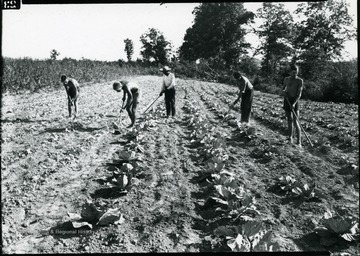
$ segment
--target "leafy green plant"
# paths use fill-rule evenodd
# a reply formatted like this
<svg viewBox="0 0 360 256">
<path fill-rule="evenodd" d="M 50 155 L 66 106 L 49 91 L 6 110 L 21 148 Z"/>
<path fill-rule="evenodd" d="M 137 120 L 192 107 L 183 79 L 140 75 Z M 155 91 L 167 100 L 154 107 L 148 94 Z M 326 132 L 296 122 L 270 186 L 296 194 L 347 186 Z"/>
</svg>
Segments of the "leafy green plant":
<svg viewBox="0 0 360 256">
<path fill-rule="evenodd" d="M 264 161 L 270 161 L 274 159 L 279 153 L 278 149 L 276 147 L 272 146 L 261 145 L 257 147 L 251 152 L 251 156 L 257 159 L 260 159 Z"/>
<path fill-rule="evenodd" d="M 261 214 L 257 210 L 255 205 L 256 201 L 254 197 L 253 197 L 248 193 L 245 190 L 242 186 L 238 186 L 237 183 L 230 180 L 230 182 L 224 183 L 228 186 L 222 185 L 214 185 L 216 192 L 215 196 L 210 196 L 209 199 L 214 201 L 220 205 L 214 210 L 222 212 L 229 218 L 235 218 L 235 219 L 239 218 L 243 220 L 250 220 L 254 217 Z"/>
<path fill-rule="evenodd" d="M 139 125 L 139 129 L 143 131 L 146 131 L 153 130 L 155 126 L 156 128 L 157 122 L 157 121 L 153 119 L 150 119 L 149 117 L 145 118 L 144 119 Z"/>
<path fill-rule="evenodd" d="M 212 179 L 216 179 L 217 175 L 221 174 L 222 171 L 225 165 L 225 163 L 218 161 L 217 162 L 213 161 L 208 161 L 207 163 L 206 161 L 206 165 L 203 172 L 208 173 L 211 175 Z"/>
<path fill-rule="evenodd" d="M 104 210 L 99 210 L 90 200 L 86 200 L 86 201 L 82 206 L 80 215 L 76 213 L 72 213 L 68 212 L 68 219 L 72 224 L 74 228 L 88 227 L 88 228 L 92 229 L 94 225 L 103 226 L 115 223 L 116 224 L 120 224 L 124 222 L 123 213 L 122 215 L 119 208 Z"/>
<path fill-rule="evenodd" d="M 297 181 L 296 180 L 296 179 L 290 176 L 280 176 L 282 177 L 278 178 L 276 185 L 281 189 L 279 190 L 286 192 L 290 192 L 294 187 Z"/>
<path fill-rule="evenodd" d="M 216 171 L 220 171 L 219 173 L 215 173 L 211 175 L 211 183 L 213 185 L 223 185 L 227 187 L 235 187 L 237 184 L 237 182 L 233 173 L 223 170 L 221 170 L 224 165 L 225 164 L 220 164 L 222 165 L 217 165 L 217 167 L 214 167 Z M 210 164 L 216 166 L 212 163 L 208 163 Z M 210 180 L 208 180 L 209 181 L 210 183 Z"/>
<path fill-rule="evenodd" d="M 242 252 L 265 251 L 274 251 L 279 249 L 279 244 L 271 242 L 271 238 L 272 232 L 266 230 L 261 222 L 255 221 L 249 221 L 239 226 L 221 226 L 214 230 L 214 234 L 220 236 L 225 236 L 227 243 L 228 247 L 234 252 Z"/>
<path fill-rule="evenodd" d="M 306 183 L 304 184 L 296 184 L 291 190 L 292 195 L 295 197 L 301 198 L 306 200 L 308 199 L 315 198 L 316 195 L 314 190 L 315 188 L 315 184 L 310 185 L 310 186 Z"/>
<path fill-rule="evenodd" d="M 255 133 L 255 128 L 253 127 L 251 127 L 246 124 L 244 124 L 240 122 L 236 122 L 236 125 L 240 135 L 245 137 L 249 139 L 252 139 L 257 137 Z"/>
<path fill-rule="evenodd" d="M 116 154 L 119 159 L 119 160 L 128 162 L 135 159 L 135 152 L 131 151 L 124 150 L 120 150 L 116 152 Z"/>
<path fill-rule="evenodd" d="M 213 131 L 214 131 L 214 127 L 210 127 L 209 124 L 203 121 L 202 122 L 198 121 L 194 126 L 193 124 L 193 130 L 191 134 L 190 133 L 190 138 L 196 139 L 200 142 L 208 135 Z"/>
<path fill-rule="evenodd" d="M 289 176 L 282 176 L 276 181 L 275 186 L 278 190 L 286 193 L 286 195 L 299 199 L 303 200 L 318 199 L 323 197 L 323 195 L 315 190 L 316 186 L 315 183 L 309 185 L 296 180 L 294 177 L 287 175 Z"/>
<path fill-rule="evenodd" d="M 229 157 L 226 153 L 226 143 L 224 139 L 220 136 L 218 135 L 216 136 L 208 134 L 210 135 L 205 136 L 200 142 L 205 145 L 201 148 L 199 153 L 203 156 L 205 160 L 213 159 L 217 158 L 221 161 L 226 161 Z M 217 161 L 219 160 L 214 160 Z"/>
<path fill-rule="evenodd" d="M 347 217 L 338 215 L 334 215 L 331 211 L 327 211 L 319 222 L 314 221 L 316 227 L 314 230 L 315 233 L 320 236 L 320 243 L 325 246 L 330 246 L 336 243 L 340 240 L 344 240 L 348 242 L 359 240 L 359 230 L 358 219 L 351 217 Z"/>
</svg>

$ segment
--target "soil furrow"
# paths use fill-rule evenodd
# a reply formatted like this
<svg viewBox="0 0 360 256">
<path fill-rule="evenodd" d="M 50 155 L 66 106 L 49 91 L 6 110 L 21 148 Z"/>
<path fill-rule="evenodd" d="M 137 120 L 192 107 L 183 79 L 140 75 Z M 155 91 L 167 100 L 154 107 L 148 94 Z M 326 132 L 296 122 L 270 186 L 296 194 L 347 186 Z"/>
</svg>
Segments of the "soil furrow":
<svg viewBox="0 0 360 256">
<path fill-rule="evenodd" d="M 122 95 L 112 90 L 112 82 L 83 85 L 81 93 L 79 116 L 74 120 L 67 118 L 66 98 L 64 90 L 12 96 L 5 95 L 2 110 L 2 214 L 3 253 L 74 253 L 159 252 L 216 252 L 231 251 L 224 238 L 214 235 L 214 229 L 219 226 L 239 222 L 221 217 L 213 205 L 204 204 L 215 191 L 206 180 L 207 163 L 200 146 L 195 145 L 190 136 L 194 131 L 186 122 L 191 114 L 185 111 L 184 105 L 187 101 L 196 106 L 202 119 L 209 124 L 208 135 L 223 139 L 226 144 L 224 151 L 228 156 L 224 170 L 234 173 L 237 180 L 256 200 L 256 207 L 262 214 L 258 217 L 273 234 L 282 251 L 316 251 L 330 249 L 321 245 L 318 236 L 313 233 L 314 220 L 319 221 L 328 209 L 337 211 L 343 216 L 358 216 L 358 170 L 349 163 L 358 165 L 357 148 L 347 146 L 341 149 L 335 145 L 329 145 L 328 151 L 319 149 L 311 150 L 305 142 L 303 151 L 285 143 L 286 120 L 277 114 L 280 106 L 274 106 L 272 114 L 265 109 L 271 104 L 281 104 L 279 96 L 255 92 L 253 119 L 249 126 L 238 126 L 236 121 L 240 119 L 239 106 L 223 121 L 224 116 L 237 93 L 237 88 L 222 84 L 177 79 L 177 118 L 165 119 L 164 99 L 160 98 L 146 116 L 141 112 L 158 97 L 161 84 L 161 76 L 133 77 L 142 90 L 138 123 L 134 129 L 125 129 L 130 122 L 125 112 L 119 117 Z M 80 213 L 84 200 L 90 200 L 101 210 L 118 208 L 123 216 L 123 223 L 95 226 L 86 234 L 51 234 L 50 230 L 74 231 L 68 220 L 68 213 Z M 277 182 L 281 176 L 292 176 L 299 182 L 316 185 L 314 190 L 320 197 L 313 199 L 306 199 L 281 191 Z M 121 190 L 115 173 L 123 166 L 119 154 L 124 151 L 132 151 L 137 158 L 130 163 L 134 166 L 135 174 L 127 191 Z M 340 116 L 349 117 L 353 110 L 352 106 L 342 112 L 340 105 L 308 102 L 302 115 L 316 116 L 317 108 L 325 117 L 328 107 L 339 115 L 334 125 L 347 127 Z M 320 140 L 322 136 L 336 135 L 339 131 L 321 127 L 320 121 L 314 125 L 320 129 L 308 132 L 313 140 Z M 354 253 L 356 248 L 351 244 L 341 243 L 330 248 L 334 251 Z M 138 141 L 128 141 L 134 132 L 138 132 Z M 113 121 L 120 126 L 118 133 L 114 133 Z M 137 142 L 140 148 L 130 149 Z M 324 123 L 335 119 L 323 118 Z M 254 128 L 253 132 L 248 134 L 248 128 Z"/>
</svg>

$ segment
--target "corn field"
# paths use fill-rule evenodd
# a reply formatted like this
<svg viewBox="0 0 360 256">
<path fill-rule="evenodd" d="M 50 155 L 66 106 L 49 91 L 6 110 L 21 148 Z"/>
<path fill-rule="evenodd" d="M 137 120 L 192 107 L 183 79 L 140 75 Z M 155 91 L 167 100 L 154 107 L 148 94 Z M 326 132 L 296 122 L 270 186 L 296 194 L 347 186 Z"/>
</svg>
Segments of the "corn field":
<svg viewBox="0 0 360 256">
<path fill-rule="evenodd" d="M 28 58 L 15 59 L 11 58 L 3 58 L 3 87 L 2 85 L 3 92 L 18 93 L 22 91 L 26 91 L 35 92 L 41 89 L 55 89 L 61 87 L 60 80 L 61 73 L 77 79 L 80 83 L 95 82 L 101 82 L 118 79 L 122 76 L 136 75 L 154 73 L 153 68 L 141 67 L 138 65 L 121 65 L 117 62 L 110 62 L 87 60 L 88 59 L 78 60 L 67 58 L 60 60 L 35 60 Z"/>
</svg>

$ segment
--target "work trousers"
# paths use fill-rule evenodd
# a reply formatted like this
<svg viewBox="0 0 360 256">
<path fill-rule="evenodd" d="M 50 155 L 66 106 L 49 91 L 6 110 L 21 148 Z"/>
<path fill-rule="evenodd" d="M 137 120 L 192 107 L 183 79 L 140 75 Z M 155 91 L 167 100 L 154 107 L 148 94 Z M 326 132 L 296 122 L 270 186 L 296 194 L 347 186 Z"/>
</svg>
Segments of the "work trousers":
<svg viewBox="0 0 360 256">
<path fill-rule="evenodd" d="M 175 88 L 171 88 L 173 89 L 166 89 L 165 92 L 165 97 L 166 111 L 166 115 L 169 116 L 170 116 L 171 113 L 174 117 L 176 112 L 175 109 Z"/>
<path fill-rule="evenodd" d="M 251 114 L 253 98 L 253 94 L 254 94 L 253 90 L 251 90 L 247 89 L 242 95 L 241 108 L 241 122 L 249 122 L 249 121 Z"/>
</svg>

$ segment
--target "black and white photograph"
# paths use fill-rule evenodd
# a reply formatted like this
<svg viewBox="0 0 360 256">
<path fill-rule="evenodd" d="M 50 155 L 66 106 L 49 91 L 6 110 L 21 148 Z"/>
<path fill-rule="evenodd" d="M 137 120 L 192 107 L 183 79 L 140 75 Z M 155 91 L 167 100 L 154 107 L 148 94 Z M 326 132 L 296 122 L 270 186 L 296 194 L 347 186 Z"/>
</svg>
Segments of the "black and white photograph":
<svg viewBox="0 0 360 256">
<path fill-rule="evenodd" d="M 359 165 L 358 8 L 356 0 L 260 2 L 170 2 L 72 1 L 2 0 L 1 129 L 1 254 L 180 253 L 248 253 L 282 255 L 301 253 L 312 255 L 349 256 L 360 255 L 359 202 Z"/>
</svg>

